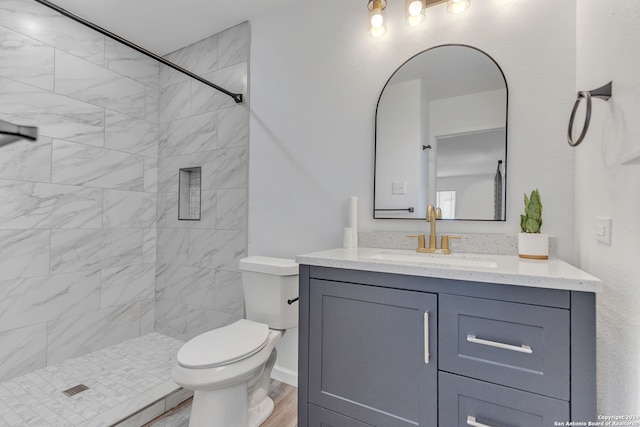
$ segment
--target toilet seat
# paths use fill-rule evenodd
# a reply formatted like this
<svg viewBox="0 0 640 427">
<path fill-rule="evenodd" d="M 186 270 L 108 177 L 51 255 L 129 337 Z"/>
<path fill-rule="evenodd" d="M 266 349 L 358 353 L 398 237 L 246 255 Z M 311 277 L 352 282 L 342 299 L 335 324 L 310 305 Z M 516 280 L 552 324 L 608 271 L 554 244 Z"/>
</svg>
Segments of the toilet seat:
<svg viewBox="0 0 640 427">
<path fill-rule="evenodd" d="M 230 325 L 204 333 L 190 340 L 182 346 L 177 355 L 178 364 L 186 368 L 197 369 L 213 368 L 230 364 L 246 358 L 260 351 L 268 343 L 269 327 L 265 324 L 242 319 Z"/>
</svg>

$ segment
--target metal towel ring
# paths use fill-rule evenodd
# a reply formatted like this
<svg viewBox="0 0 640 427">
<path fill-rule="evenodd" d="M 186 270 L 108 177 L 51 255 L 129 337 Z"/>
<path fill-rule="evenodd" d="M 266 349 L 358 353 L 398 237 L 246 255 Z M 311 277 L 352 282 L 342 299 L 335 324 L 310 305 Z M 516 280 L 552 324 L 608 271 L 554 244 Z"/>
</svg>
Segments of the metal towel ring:
<svg viewBox="0 0 640 427">
<path fill-rule="evenodd" d="M 583 140 L 588 130 L 590 122 L 592 109 L 591 98 L 594 97 L 602 99 L 606 101 L 611 97 L 612 82 L 609 83 L 597 89 L 590 91 L 583 91 L 579 92 L 571 114 L 567 134 L 568 144 L 573 147 L 578 146 Z M 572 130 L 576 113 L 579 105 L 583 98 L 586 99 L 587 105 L 587 110 L 585 116 L 585 121 L 581 132 L 578 138 L 574 143 L 573 139 Z"/>
<path fill-rule="evenodd" d="M 592 105 L 591 102 L 591 94 L 588 92 L 579 92 L 578 97 L 575 102 L 570 118 L 567 136 L 568 140 L 568 144 L 573 147 L 578 146 L 583 140 L 587 133 L 590 122 Z M 587 108 L 585 116 L 585 121 L 581 132 L 578 138 L 574 143 L 572 135 L 572 130 L 576 113 L 579 105 L 583 98 L 586 99 L 587 104 Z"/>
</svg>

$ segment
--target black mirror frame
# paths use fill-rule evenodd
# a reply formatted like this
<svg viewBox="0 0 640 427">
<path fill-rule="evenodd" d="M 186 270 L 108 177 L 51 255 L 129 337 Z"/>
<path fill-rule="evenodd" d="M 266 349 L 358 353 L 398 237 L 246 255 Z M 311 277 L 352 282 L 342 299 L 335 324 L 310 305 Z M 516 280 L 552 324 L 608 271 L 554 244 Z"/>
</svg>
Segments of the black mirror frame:
<svg viewBox="0 0 640 427">
<path fill-rule="evenodd" d="M 500 220 L 490 219 L 445 219 L 448 221 L 460 221 L 503 222 L 507 220 L 507 208 L 506 204 L 507 194 L 507 171 L 506 167 L 508 152 L 508 131 L 509 99 L 509 90 L 506 78 L 502 69 L 495 59 L 484 51 L 476 47 L 464 44 L 444 44 L 431 47 L 415 54 L 402 63 L 392 74 L 381 89 L 376 105 L 374 121 L 374 153 L 373 176 L 373 210 L 372 208 L 373 219 L 402 220 L 419 220 L 423 221 L 427 218 L 394 218 L 386 217 L 382 218 L 376 217 L 376 211 L 387 211 L 389 210 L 414 212 L 415 207 L 410 207 L 399 209 L 376 209 L 375 197 L 376 191 L 376 176 L 377 152 L 378 110 L 380 105 L 380 101 L 385 90 L 391 80 L 401 68 L 416 57 L 431 50 L 444 47 L 466 47 L 477 51 L 481 53 L 491 60 L 495 65 L 500 73 L 504 81 L 506 94 L 505 105 L 506 116 L 505 117 L 505 159 L 504 164 L 505 166 L 503 179 L 504 179 L 503 191 L 505 196 L 504 211 L 504 218 Z"/>
</svg>

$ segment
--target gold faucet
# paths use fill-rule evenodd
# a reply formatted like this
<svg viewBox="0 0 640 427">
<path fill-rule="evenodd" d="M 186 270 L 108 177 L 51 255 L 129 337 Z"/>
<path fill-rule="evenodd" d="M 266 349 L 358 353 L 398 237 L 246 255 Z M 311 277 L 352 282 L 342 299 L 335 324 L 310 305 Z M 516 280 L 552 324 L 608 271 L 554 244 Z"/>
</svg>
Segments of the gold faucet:
<svg viewBox="0 0 640 427">
<path fill-rule="evenodd" d="M 436 223 L 437 218 L 436 217 L 436 211 L 433 205 L 429 204 L 427 208 L 427 217 L 426 219 L 430 224 L 429 246 L 430 252 L 434 252 L 437 248 L 437 244 Z"/>
<path fill-rule="evenodd" d="M 430 223 L 429 248 L 426 247 L 426 240 L 424 234 L 408 235 L 409 238 L 418 238 L 418 247 L 415 252 L 424 253 L 429 253 L 450 254 L 449 243 L 449 239 L 460 239 L 460 236 L 441 235 L 441 249 L 437 248 L 436 220 L 441 218 L 441 212 L 440 208 L 436 208 L 430 203 L 427 208 L 427 216 L 426 220 Z"/>
</svg>

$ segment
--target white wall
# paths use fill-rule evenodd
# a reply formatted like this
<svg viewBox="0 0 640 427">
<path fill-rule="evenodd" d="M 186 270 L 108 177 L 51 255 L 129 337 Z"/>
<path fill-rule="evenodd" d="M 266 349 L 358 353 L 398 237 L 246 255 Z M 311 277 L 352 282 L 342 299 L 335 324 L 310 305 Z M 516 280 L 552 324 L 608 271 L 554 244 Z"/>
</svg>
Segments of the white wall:
<svg viewBox="0 0 640 427">
<path fill-rule="evenodd" d="M 448 15 L 444 6 L 431 7 L 427 25 L 416 28 L 404 26 L 402 2 L 388 2 L 388 34 L 380 40 L 369 37 L 366 31 L 366 7 L 358 2 L 330 0 L 318 20 L 316 4 L 304 2 L 252 22 L 251 68 L 250 73 L 251 119 L 249 252 L 288 256 L 340 245 L 347 218 L 347 197 L 354 194 L 360 197 L 359 221 L 363 229 L 412 230 L 422 228 L 423 223 L 411 221 L 372 220 L 373 133 L 376 101 L 384 84 L 395 69 L 416 52 L 444 43 L 465 43 L 482 49 L 494 58 L 504 70 L 509 88 L 509 172 L 508 221 L 504 223 L 451 223 L 442 226 L 443 231 L 517 233 L 523 193 L 537 187 L 541 192 L 545 206 L 545 231 L 558 235 L 560 255 L 567 259 L 573 259 L 572 207 L 573 191 L 573 153 L 564 142 L 565 127 L 575 88 L 575 2 L 499 0 L 476 1 L 464 15 Z"/>
<path fill-rule="evenodd" d="M 456 210 L 455 214 L 457 218 L 493 218 L 495 213 L 494 198 L 494 175 L 469 175 L 453 177 L 438 178 L 438 191 L 456 191 Z"/>
<path fill-rule="evenodd" d="M 404 26 L 403 1 L 389 1 L 388 6 L 388 34 L 379 40 L 367 36 L 366 4 L 358 1 L 328 0 L 320 10 L 314 2 L 302 2 L 285 10 L 273 12 L 253 21 L 250 66 L 250 104 L 249 253 L 290 257 L 301 253 L 341 246 L 342 230 L 347 222 L 347 197 L 357 195 L 360 199 L 359 225 L 364 230 L 422 231 L 427 226 L 420 220 L 372 220 L 374 116 L 377 99 L 384 84 L 397 67 L 417 52 L 445 43 L 463 43 L 482 49 L 494 58 L 504 71 L 509 89 L 509 124 L 507 221 L 495 223 L 479 222 L 447 222 L 439 225 L 440 232 L 518 233 L 523 193 L 539 187 L 545 207 L 545 231 L 558 236 L 558 253 L 568 261 L 574 260 L 573 205 L 573 152 L 564 141 L 567 118 L 575 90 L 575 0 L 553 1 L 486 0 L 474 2 L 465 15 L 449 15 L 443 5 L 429 9 L 427 25 L 415 28 Z"/>
<path fill-rule="evenodd" d="M 577 0 L 577 90 L 590 90 L 613 80 L 613 97 L 607 103 L 594 99 L 591 124 L 586 139 L 576 150 L 576 237 L 580 267 L 603 280 L 606 288 L 597 297 L 598 375 L 599 414 L 640 414 L 640 307 L 640 267 L 638 244 L 640 233 L 640 165 L 620 166 L 621 155 L 640 150 L 640 72 L 640 28 L 637 23 L 640 18 L 640 3 L 621 0 Z M 613 217 L 612 244 L 608 245 L 593 240 L 595 216 Z"/>
<path fill-rule="evenodd" d="M 430 109 L 430 141 L 433 142 L 435 136 L 481 130 L 503 128 L 505 124 L 506 111 L 507 107 L 505 100 L 506 95 L 505 90 L 496 90 L 431 101 Z"/>
<path fill-rule="evenodd" d="M 417 79 L 388 85 L 378 107 L 377 142 L 376 149 L 378 158 L 376 182 L 376 204 L 379 209 L 399 209 L 411 207 L 418 208 L 418 203 L 420 199 L 421 177 L 421 132 L 423 115 L 421 111 L 421 79 Z M 393 194 L 392 187 L 394 182 L 406 182 L 405 194 Z M 418 216 L 417 208 L 413 214 L 405 212 L 378 212 L 383 217 L 391 217 L 395 214 L 401 214 L 406 217 Z"/>
</svg>

